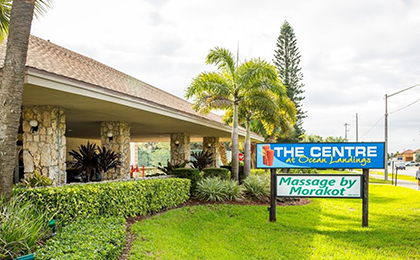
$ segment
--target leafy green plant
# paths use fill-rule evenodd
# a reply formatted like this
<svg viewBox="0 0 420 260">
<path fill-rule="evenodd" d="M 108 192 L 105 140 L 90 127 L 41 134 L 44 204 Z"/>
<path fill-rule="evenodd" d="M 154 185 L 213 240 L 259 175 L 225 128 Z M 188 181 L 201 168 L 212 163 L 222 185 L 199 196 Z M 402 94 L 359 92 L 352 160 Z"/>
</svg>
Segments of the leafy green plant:
<svg viewBox="0 0 420 260">
<path fill-rule="evenodd" d="M 39 260 L 56 259 L 64 259 L 83 260 L 88 259 L 95 260 L 99 259 L 108 260 L 118 259 L 124 249 L 126 236 L 125 219 L 122 217 L 110 217 L 106 218 L 103 217 L 99 218 L 77 220 L 66 226 L 59 232 L 57 236 L 47 241 L 45 246 L 35 253 L 35 259 Z"/>
<path fill-rule="evenodd" d="M 193 196 L 197 185 L 197 183 L 200 179 L 201 181 L 200 171 L 199 173 L 198 169 L 190 168 L 176 168 L 178 169 L 174 169 L 172 173 L 179 178 L 185 178 L 190 180 L 191 181 L 191 185 L 190 192 Z"/>
<path fill-rule="evenodd" d="M 213 163 L 213 159 L 212 157 L 213 153 L 209 151 L 204 151 L 206 152 L 192 152 L 191 155 L 195 160 L 192 160 L 191 162 L 193 167 L 198 169 L 200 171 L 207 167 Z"/>
<path fill-rule="evenodd" d="M 26 201 L 20 196 L 14 196 L 7 202 L 4 197 L 0 198 L 0 259 L 13 259 L 19 256 L 28 254 L 36 248 L 38 241 L 46 237 L 49 231 L 48 226 L 48 221 L 52 218 L 52 214 L 47 213 L 37 210 L 30 202 Z"/>
<path fill-rule="evenodd" d="M 169 175 L 173 174 L 174 169 L 183 168 L 190 162 L 187 160 L 181 163 L 177 164 L 172 164 L 168 159 L 167 161 L 167 166 L 163 166 L 159 161 L 157 168 L 166 174 Z"/>
<path fill-rule="evenodd" d="M 76 219 L 85 218 L 94 218 L 98 216 L 119 216 L 130 217 L 138 215 L 145 215 L 149 212 L 157 212 L 164 208 L 174 207 L 186 201 L 190 196 L 190 180 L 175 178 L 169 178 L 165 179 L 159 179 L 137 180 L 116 182 L 98 183 L 90 183 L 78 185 L 69 185 L 58 187 L 51 187 L 39 189 L 29 188 L 22 189 L 18 188 L 14 188 L 14 194 L 23 196 L 25 200 L 29 201 L 41 211 L 51 215 L 54 214 L 57 221 L 65 225 Z"/>
<path fill-rule="evenodd" d="M 81 171 L 82 177 L 84 180 L 89 182 L 96 173 L 98 168 L 99 161 L 97 151 L 96 153 L 97 148 L 96 144 L 88 142 L 87 145 L 80 145 L 78 151 L 73 150 L 68 153 L 73 156 L 73 160 L 72 165 Z"/>
<path fill-rule="evenodd" d="M 245 194 L 252 199 L 258 201 L 266 201 L 269 199 L 270 193 L 270 185 L 269 181 L 268 176 L 260 175 L 262 176 L 256 175 L 249 175 L 248 178 L 243 181 L 243 185 Z"/>
<path fill-rule="evenodd" d="M 104 148 L 106 147 L 102 147 L 102 149 L 98 147 L 98 155 L 97 153 L 98 159 L 98 163 L 97 167 L 99 170 L 101 175 L 102 175 L 111 169 L 116 169 L 116 168 L 121 166 L 122 165 L 121 158 L 122 157 L 120 153 L 115 153 L 117 152 Z"/>
<path fill-rule="evenodd" d="M 88 142 L 87 145 L 81 145 L 77 151 L 73 150 L 69 153 L 73 158 L 72 166 L 80 170 L 82 175 L 83 180 L 88 182 L 94 179 L 98 181 L 101 180 L 101 176 L 110 169 L 114 168 L 114 169 L 121 166 L 121 154 L 107 149 L 104 146 L 102 149 L 95 144 Z"/>
<path fill-rule="evenodd" d="M 53 184 L 53 180 L 52 180 L 46 176 L 43 175 L 35 171 L 35 172 L 27 174 L 20 182 L 18 185 L 20 187 L 43 187 L 50 186 Z"/>
<path fill-rule="evenodd" d="M 205 168 L 202 170 L 203 174 L 203 178 L 206 178 L 217 177 L 221 179 L 226 180 L 230 179 L 231 175 L 230 171 L 228 169 L 224 168 L 221 168 L 211 167 L 209 168 Z"/>
<path fill-rule="evenodd" d="M 218 201 L 233 200 L 238 199 L 242 197 L 242 187 L 238 185 L 236 181 L 232 180 L 221 180 L 216 177 L 211 178 L 207 178 L 202 180 L 198 182 L 195 195 L 197 199 L 207 201 Z"/>
</svg>

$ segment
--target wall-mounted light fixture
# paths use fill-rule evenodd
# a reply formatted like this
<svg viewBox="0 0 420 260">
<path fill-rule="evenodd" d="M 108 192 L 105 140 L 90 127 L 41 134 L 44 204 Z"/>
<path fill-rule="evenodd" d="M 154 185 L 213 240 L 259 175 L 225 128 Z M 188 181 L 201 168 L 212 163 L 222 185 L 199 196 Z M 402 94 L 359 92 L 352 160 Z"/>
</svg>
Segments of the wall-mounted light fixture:
<svg viewBox="0 0 420 260">
<path fill-rule="evenodd" d="M 209 143 L 208 142 L 207 147 L 210 149 L 212 145 Z"/>
<path fill-rule="evenodd" d="M 179 141 L 177 140 L 174 142 L 176 146 L 179 146 Z"/>
<path fill-rule="evenodd" d="M 108 132 L 107 135 L 107 136 L 109 140 L 109 141 L 113 141 L 113 133 L 112 132 Z"/>
<path fill-rule="evenodd" d="M 34 133 L 32 132 L 37 132 L 38 130 L 38 121 L 34 119 L 33 119 L 29 121 L 29 125 L 31 126 L 31 132 Z"/>
</svg>

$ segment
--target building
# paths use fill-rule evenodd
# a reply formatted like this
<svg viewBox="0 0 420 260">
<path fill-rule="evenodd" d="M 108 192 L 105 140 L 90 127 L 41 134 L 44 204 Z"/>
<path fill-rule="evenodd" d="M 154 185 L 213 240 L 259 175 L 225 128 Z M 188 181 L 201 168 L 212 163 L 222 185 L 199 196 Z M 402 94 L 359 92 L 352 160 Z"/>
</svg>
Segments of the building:
<svg viewBox="0 0 420 260">
<path fill-rule="evenodd" d="M 130 154 L 130 142 L 155 141 L 166 141 L 171 143 L 171 162 L 178 163 L 190 157 L 189 145 L 190 141 L 202 141 L 205 148 L 217 155 L 218 142 L 231 140 L 231 127 L 223 123 L 221 118 L 214 114 L 202 115 L 194 111 L 189 102 L 170 94 L 94 60 L 34 36 L 30 36 L 23 95 L 21 127 L 19 131 L 18 152 L 22 160 L 25 173 L 37 171 L 54 180 L 55 184 L 66 183 L 66 167 L 68 159 L 68 152 L 89 141 L 123 154 L 123 166 L 116 174 L 105 178 L 129 178 Z M 263 141 L 262 137 L 252 133 L 252 141 Z M 6 46 L 5 41 L 0 48 L 0 54 L 4 57 Z M 238 135 L 243 139 L 245 135 L 245 129 L 241 128 Z"/>
</svg>

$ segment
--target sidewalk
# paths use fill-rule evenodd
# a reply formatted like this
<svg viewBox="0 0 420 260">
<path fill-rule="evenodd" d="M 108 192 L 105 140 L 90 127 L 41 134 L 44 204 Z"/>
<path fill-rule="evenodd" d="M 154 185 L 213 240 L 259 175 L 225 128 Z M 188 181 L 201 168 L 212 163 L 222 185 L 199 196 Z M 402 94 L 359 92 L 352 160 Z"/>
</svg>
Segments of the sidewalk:
<svg viewBox="0 0 420 260">
<path fill-rule="evenodd" d="M 397 184 L 396 186 L 404 187 L 409 188 L 416 190 L 418 190 L 418 187 L 417 182 L 413 181 L 414 182 L 403 180 L 401 180 L 397 179 Z M 382 175 L 373 174 L 369 174 L 370 177 L 383 180 L 384 178 L 384 176 Z M 395 186 L 395 179 L 393 185 Z M 389 179 L 389 180 L 393 181 L 390 179 Z M 386 185 L 385 183 L 384 185 Z"/>
</svg>

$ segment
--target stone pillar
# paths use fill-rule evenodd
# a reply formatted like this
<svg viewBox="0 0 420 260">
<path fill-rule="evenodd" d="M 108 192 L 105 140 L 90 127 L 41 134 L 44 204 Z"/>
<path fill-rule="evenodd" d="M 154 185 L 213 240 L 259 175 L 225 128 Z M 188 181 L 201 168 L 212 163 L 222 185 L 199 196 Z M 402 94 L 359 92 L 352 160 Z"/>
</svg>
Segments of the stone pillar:
<svg viewBox="0 0 420 260">
<path fill-rule="evenodd" d="M 180 134 L 171 134 L 171 140 L 170 144 L 171 150 L 171 163 L 174 164 L 180 164 L 187 160 L 188 162 L 190 159 L 190 136 L 187 134 L 182 133 Z"/>
<path fill-rule="evenodd" d="M 219 138 L 217 137 L 203 137 L 203 152 L 205 152 L 207 151 L 212 154 L 213 163 L 212 163 L 211 167 L 220 167 L 219 158 Z"/>
<path fill-rule="evenodd" d="M 130 179 L 130 128 L 129 124 L 120 122 L 102 122 L 100 132 L 101 142 L 102 146 L 115 152 L 121 154 L 121 160 L 122 164 L 121 167 L 115 170 L 111 170 L 106 173 L 102 177 L 103 180 L 112 179 Z"/>
<path fill-rule="evenodd" d="M 66 184 L 66 140 L 65 133 L 66 127 L 65 114 L 62 108 L 51 106 L 34 106 L 32 107 L 23 107 L 22 113 L 23 143 L 23 158 L 25 175 L 36 171 L 53 180 L 54 185 Z M 30 126 L 30 120 L 36 120 L 38 125 L 34 128 Z"/>
</svg>

